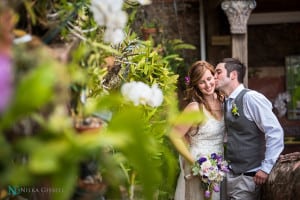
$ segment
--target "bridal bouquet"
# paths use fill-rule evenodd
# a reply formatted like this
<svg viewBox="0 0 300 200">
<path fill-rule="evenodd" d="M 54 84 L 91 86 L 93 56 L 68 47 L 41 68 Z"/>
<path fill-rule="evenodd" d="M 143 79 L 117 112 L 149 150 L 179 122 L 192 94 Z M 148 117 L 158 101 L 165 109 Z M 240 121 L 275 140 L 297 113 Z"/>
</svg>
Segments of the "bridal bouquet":
<svg viewBox="0 0 300 200">
<path fill-rule="evenodd" d="M 220 191 L 219 184 L 223 179 L 225 176 L 228 171 L 229 173 L 228 165 L 227 161 L 223 160 L 222 156 L 215 153 L 213 153 L 209 156 L 203 156 L 198 159 L 194 164 L 192 167 L 192 172 L 194 176 L 195 176 L 199 175 L 201 179 L 205 191 L 204 195 L 206 198 L 210 198 L 213 189 L 216 193 Z"/>
</svg>

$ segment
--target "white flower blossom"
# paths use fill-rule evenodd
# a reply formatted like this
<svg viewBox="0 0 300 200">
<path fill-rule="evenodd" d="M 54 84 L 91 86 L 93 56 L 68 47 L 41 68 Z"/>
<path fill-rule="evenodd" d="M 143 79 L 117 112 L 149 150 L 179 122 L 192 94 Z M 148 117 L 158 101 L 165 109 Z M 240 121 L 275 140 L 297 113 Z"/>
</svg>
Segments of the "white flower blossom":
<svg viewBox="0 0 300 200">
<path fill-rule="evenodd" d="M 208 179 L 214 181 L 216 181 L 218 177 L 219 173 L 218 175 L 219 171 L 218 173 L 218 167 L 216 166 L 212 166 L 210 169 L 210 173 L 206 174 L 208 175 Z"/>
<path fill-rule="evenodd" d="M 278 95 L 275 100 L 274 105 L 274 106 L 277 110 L 278 112 L 278 116 L 281 117 L 285 115 L 287 111 L 287 104 L 291 99 L 291 97 L 289 93 L 288 92 L 284 92 L 279 94 Z"/>
<path fill-rule="evenodd" d="M 106 28 L 104 35 L 104 40 L 105 42 L 109 42 L 114 44 L 118 44 L 124 40 L 125 36 L 123 30 L 127 22 L 128 16 L 127 18 L 127 13 L 122 10 L 123 2 L 124 4 L 123 0 L 91 0 L 91 4 L 90 9 L 92 12 L 95 20 L 99 26 L 105 26 Z"/>
<path fill-rule="evenodd" d="M 107 19 L 106 27 L 109 28 L 118 28 L 122 29 L 126 26 L 127 20 L 127 13 L 123 11 L 117 11 L 119 12 L 115 12 L 111 17 L 110 15 Z"/>
<path fill-rule="evenodd" d="M 106 16 L 108 15 L 108 11 L 107 4 L 100 3 L 100 1 L 94 0 L 92 0 L 90 10 L 92 11 L 94 18 L 94 19 L 97 23 L 97 24 L 101 26 L 105 26 L 106 24 Z"/>
<path fill-rule="evenodd" d="M 127 23 L 128 18 L 127 13 L 122 10 L 122 8 L 124 1 L 122 0 L 91 0 L 91 4 L 90 9 L 92 12 L 95 20 L 99 26 L 107 27 L 106 28 L 104 35 L 104 41 L 116 45 L 120 43 L 124 40 L 125 36 L 125 35 L 123 30 Z M 151 4 L 151 0 L 134 0 L 136 1 L 142 5 L 146 5 Z"/>
<path fill-rule="evenodd" d="M 132 81 L 134 82 L 126 83 L 124 84 L 121 89 L 123 96 L 130 100 L 135 104 L 133 105 L 140 105 L 138 104 L 145 105 L 146 105 L 147 101 L 150 97 L 151 91 L 148 85 L 147 85 L 142 82 L 138 82 Z"/>
<path fill-rule="evenodd" d="M 148 5 L 152 3 L 152 1 L 150 0 L 138 0 L 136 1 L 142 5 Z"/>
<path fill-rule="evenodd" d="M 124 40 L 125 36 L 124 31 L 121 29 L 107 29 L 105 33 L 104 34 L 104 41 L 106 42 L 110 42 L 115 45 L 120 43 Z"/>
<path fill-rule="evenodd" d="M 123 96 L 133 102 L 135 106 L 140 105 L 148 105 L 152 107 L 156 107 L 160 106 L 163 101 L 163 94 L 161 90 L 159 89 L 157 85 L 153 85 L 151 88 L 146 84 L 142 82 L 137 82 L 133 81 L 133 82 L 123 84 L 121 88 L 121 92 Z"/>
<path fill-rule="evenodd" d="M 157 84 L 154 84 L 151 89 L 151 96 L 152 98 L 148 99 L 148 102 L 146 103 L 152 107 L 157 107 L 161 105 L 163 101 L 163 94 L 161 90 L 159 89 Z"/>
</svg>

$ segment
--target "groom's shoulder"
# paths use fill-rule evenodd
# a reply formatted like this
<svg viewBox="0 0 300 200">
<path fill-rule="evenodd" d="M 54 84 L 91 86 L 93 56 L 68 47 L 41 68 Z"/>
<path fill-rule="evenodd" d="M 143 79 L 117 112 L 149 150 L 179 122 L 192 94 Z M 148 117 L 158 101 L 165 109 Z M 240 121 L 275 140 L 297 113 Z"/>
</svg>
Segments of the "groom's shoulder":
<svg viewBox="0 0 300 200">
<path fill-rule="evenodd" d="M 246 88 L 245 87 L 246 92 L 245 95 L 254 96 L 265 96 L 265 95 L 258 91 L 252 89 Z"/>
<path fill-rule="evenodd" d="M 244 96 L 244 98 L 246 98 L 250 100 L 250 101 L 252 100 L 256 101 L 255 100 L 257 101 L 268 100 L 266 96 L 262 93 L 258 91 L 251 89 L 246 88 L 248 89 L 246 89 L 247 91 Z"/>
</svg>

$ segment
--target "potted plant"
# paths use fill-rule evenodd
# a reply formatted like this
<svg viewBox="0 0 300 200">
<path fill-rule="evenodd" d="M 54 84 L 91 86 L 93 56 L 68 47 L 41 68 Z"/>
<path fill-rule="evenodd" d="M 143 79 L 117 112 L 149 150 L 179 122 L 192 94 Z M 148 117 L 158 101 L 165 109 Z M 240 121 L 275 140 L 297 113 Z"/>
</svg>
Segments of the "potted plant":
<svg viewBox="0 0 300 200">
<path fill-rule="evenodd" d="M 143 34 L 143 38 L 144 40 L 148 40 L 150 36 L 156 35 L 158 31 L 157 24 L 155 21 L 147 21 L 146 23 L 145 21 L 141 28 L 142 34 Z"/>
</svg>

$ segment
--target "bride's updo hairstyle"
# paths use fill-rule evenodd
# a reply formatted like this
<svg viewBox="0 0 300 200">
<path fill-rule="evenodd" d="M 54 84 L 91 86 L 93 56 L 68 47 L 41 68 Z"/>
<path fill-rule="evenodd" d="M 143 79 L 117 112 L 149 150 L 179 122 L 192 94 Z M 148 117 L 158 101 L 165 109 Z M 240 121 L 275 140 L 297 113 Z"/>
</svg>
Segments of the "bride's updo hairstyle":
<svg viewBox="0 0 300 200">
<path fill-rule="evenodd" d="M 215 73 L 214 67 L 209 63 L 205 61 L 199 61 L 194 62 L 188 72 L 188 77 L 186 77 L 186 83 L 185 100 L 188 102 L 198 102 L 199 104 L 203 104 L 207 110 L 211 112 L 211 109 L 205 101 L 203 97 L 203 95 L 200 91 L 198 87 L 198 84 L 205 72 L 207 70 L 211 71 L 212 75 L 216 74 Z M 216 92 L 218 100 L 223 101 L 223 96 L 218 90 L 214 91 Z"/>
</svg>

